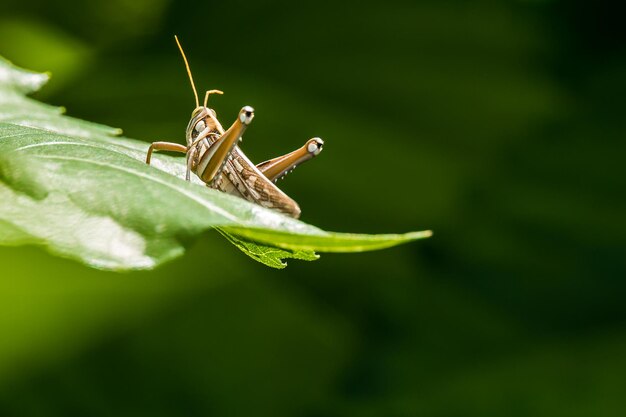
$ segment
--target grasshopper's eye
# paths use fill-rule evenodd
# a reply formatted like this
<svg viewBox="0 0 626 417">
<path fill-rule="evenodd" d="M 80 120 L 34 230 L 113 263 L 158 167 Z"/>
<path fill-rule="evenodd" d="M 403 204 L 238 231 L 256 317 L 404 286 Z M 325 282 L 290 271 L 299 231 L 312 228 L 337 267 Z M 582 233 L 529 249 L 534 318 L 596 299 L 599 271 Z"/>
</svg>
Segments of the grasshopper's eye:
<svg viewBox="0 0 626 417">
<path fill-rule="evenodd" d="M 206 127 L 205 121 L 201 120 L 196 124 L 195 129 L 198 133 L 202 132 Z"/>
</svg>

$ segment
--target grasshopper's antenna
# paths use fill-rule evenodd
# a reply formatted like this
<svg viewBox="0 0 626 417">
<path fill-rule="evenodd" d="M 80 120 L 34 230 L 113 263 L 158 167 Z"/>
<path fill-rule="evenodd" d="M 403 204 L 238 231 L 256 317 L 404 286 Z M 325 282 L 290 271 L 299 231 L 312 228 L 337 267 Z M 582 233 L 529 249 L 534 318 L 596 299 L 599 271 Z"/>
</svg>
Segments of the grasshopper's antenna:
<svg viewBox="0 0 626 417">
<path fill-rule="evenodd" d="M 206 92 L 203 105 L 205 106 L 203 107 L 207 107 L 208 98 L 210 94 L 217 94 L 221 95 L 224 94 L 221 90 L 217 90 L 213 89 L 215 90 L 210 90 L 206 91 Z"/>
<path fill-rule="evenodd" d="M 182 55 L 186 68 L 195 97 L 196 107 L 199 107 L 199 101 L 198 96 L 193 79 L 189 65 L 186 57 L 182 47 L 179 41 L 177 36 L 175 34 L 175 39 L 179 49 Z"/>
</svg>

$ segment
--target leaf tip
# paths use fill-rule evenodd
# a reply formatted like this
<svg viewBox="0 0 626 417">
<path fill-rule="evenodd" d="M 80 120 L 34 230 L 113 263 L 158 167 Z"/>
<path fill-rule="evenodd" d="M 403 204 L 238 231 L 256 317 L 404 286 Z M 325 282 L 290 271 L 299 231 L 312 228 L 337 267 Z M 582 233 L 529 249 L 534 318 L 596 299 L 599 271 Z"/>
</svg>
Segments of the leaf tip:
<svg viewBox="0 0 626 417">
<path fill-rule="evenodd" d="M 406 241 L 412 241 L 416 240 L 429 238 L 433 236 L 433 231 L 431 230 L 424 230 L 422 231 L 410 232 L 404 235 L 407 238 Z"/>
</svg>

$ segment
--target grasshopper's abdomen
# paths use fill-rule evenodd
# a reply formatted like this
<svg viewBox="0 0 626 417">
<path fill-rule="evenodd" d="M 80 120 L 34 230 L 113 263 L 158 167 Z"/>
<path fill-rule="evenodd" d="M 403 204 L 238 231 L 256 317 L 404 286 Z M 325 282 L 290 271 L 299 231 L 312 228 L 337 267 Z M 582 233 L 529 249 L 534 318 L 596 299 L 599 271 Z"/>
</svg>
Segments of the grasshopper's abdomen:
<svg viewBox="0 0 626 417">
<path fill-rule="evenodd" d="M 236 195 L 249 201 L 267 208 L 276 210 L 295 218 L 299 218 L 300 214 L 300 208 L 297 203 L 283 192 L 271 181 L 260 172 L 240 150 L 236 147 L 229 158 L 224 168 L 223 173 L 214 183 L 212 187 L 233 195 Z"/>
</svg>

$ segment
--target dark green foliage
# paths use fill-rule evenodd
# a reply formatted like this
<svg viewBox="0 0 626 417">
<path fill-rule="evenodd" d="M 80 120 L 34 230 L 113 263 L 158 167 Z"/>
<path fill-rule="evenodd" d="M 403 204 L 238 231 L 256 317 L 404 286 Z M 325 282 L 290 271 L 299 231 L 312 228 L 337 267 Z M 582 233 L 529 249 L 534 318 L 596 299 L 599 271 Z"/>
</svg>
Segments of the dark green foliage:
<svg viewBox="0 0 626 417">
<path fill-rule="evenodd" d="M 6 0 L 0 18 L 0 51 L 21 67 L 52 71 L 56 78 L 36 96 L 46 102 L 66 105 L 71 116 L 124 128 L 128 137 L 181 142 L 194 101 L 172 35 L 181 37 L 200 89 L 219 88 L 227 93 L 209 101 L 227 124 L 246 103 L 257 109 L 254 125 L 247 133 L 242 149 L 256 162 L 290 151 L 312 136 L 325 138 L 325 153 L 279 183 L 303 207 L 303 221 L 328 229 L 370 233 L 433 228 L 434 238 L 389 250 L 347 255 L 324 254 L 318 262 L 292 262 L 280 272 L 250 261 L 214 231 L 204 234 L 181 256 L 154 270 L 120 274 L 95 270 L 28 246 L 0 249 L 0 416 L 113 416 L 476 417 L 621 417 L 626 414 L 624 391 L 626 335 L 626 244 L 624 156 L 626 152 L 626 24 L 616 2 L 567 0 L 462 1 L 300 2 L 95 1 L 86 3 Z M 52 58 L 71 55 L 60 64 Z"/>
</svg>

